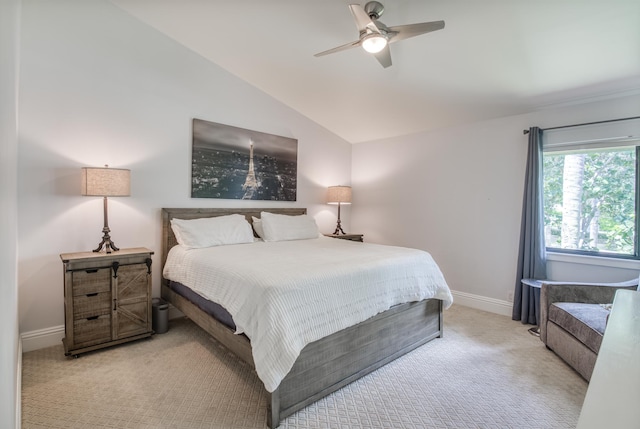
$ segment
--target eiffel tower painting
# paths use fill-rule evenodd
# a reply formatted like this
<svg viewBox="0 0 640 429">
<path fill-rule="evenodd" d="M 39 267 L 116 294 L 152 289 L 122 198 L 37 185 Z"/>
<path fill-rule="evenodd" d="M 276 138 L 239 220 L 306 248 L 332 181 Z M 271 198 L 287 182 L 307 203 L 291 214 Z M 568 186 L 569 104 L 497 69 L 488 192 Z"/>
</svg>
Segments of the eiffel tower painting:
<svg viewBox="0 0 640 429">
<path fill-rule="evenodd" d="M 245 181 L 242 187 L 245 193 L 242 199 L 249 200 L 254 199 L 254 195 L 259 187 L 259 183 L 256 179 L 254 165 L 254 146 L 252 140 L 250 143 L 249 165 L 248 172 Z"/>
<path fill-rule="evenodd" d="M 277 201 L 296 201 L 297 187 L 297 157 L 298 143 L 296 139 L 254 131 L 197 119 L 193 119 L 193 133 L 191 198 L 210 198 Z"/>
</svg>

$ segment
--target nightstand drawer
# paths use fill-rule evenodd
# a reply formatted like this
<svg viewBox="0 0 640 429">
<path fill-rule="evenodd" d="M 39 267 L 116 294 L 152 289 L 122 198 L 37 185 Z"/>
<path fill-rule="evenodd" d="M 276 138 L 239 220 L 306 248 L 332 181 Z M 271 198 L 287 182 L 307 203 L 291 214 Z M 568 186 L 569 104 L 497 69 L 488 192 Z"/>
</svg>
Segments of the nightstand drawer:
<svg viewBox="0 0 640 429">
<path fill-rule="evenodd" d="M 79 319 L 83 319 L 89 317 L 109 314 L 111 311 L 111 291 L 106 292 L 93 293 L 82 295 L 73 296 L 73 316 L 74 320 Z"/>
<path fill-rule="evenodd" d="M 111 340 L 111 315 L 109 314 L 75 320 L 73 321 L 74 331 L 74 344 L 76 348 L 84 347 L 109 341 Z"/>
<path fill-rule="evenodd" d="M 111 285 L 110 281 L 111 273 L 111 268 L 101 268 L 99 269 L 81 270 L 72 272 L 72 290 L 74 296 L 92 294 L 90 293 L 109 292 L 111 289 Z"/>
</svg>

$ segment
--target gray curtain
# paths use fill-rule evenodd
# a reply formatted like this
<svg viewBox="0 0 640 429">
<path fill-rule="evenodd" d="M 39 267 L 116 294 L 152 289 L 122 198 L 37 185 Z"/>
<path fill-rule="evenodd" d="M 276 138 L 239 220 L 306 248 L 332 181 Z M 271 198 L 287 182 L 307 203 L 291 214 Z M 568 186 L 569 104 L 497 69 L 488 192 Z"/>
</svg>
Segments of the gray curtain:
<svg viewBox="0 0 640 429">
<path fill-rule="evenodd" d="M 512 316 L 512 320 L 520 320 L 524 323 L 538 324 L 536 313 L 539 313 L 539 288 L 524 286 L 520 283 L 522 279 L 546 279 L 546 254 L 544 236 L 543 196 L 542 157 L 542 130 L 537 127 L 529 128 L 528 153 L 522 215 L 520 240 Z"/>
</svg>

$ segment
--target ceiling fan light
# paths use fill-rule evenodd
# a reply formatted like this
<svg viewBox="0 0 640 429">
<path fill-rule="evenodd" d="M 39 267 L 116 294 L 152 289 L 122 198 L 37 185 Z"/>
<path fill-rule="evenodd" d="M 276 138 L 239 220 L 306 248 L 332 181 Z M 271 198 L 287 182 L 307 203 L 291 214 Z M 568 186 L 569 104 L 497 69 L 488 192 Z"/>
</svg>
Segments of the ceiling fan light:
<svg viewBox="0 0 640 429">
<path fill-rule="evenodd" d="M 380 34 L 376 33 L 372 33 L 365 36 L 362 41 L 362 46 L 365 51 L 375 54 L 383 50 L 386 46 L 388 42 L 386 37 Z"/>
</svg>

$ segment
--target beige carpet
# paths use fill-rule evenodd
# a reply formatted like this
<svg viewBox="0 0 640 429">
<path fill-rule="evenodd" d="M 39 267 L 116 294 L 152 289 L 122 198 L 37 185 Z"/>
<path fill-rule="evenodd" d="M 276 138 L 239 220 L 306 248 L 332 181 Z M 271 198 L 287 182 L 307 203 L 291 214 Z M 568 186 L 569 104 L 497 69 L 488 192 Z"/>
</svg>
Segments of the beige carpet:
<svg viewBox="0 0 640 429">
<path fill-rule="evenodd" d="M 530 327 L 505 317 L 454 305 L 445 315 L 445 337 L 435 340 L 289 417 L 280 424 L 283 428 L 575 428 L 588 384 L 526 330 Z M 189 320 L 171 320 L 169 332 L 147 339 L 83 355 L 76 359 L 64 357 L 62 345 L 23 354 L 22 428 L 266 428 L 266 397 L 262 392 L 261 383 L 248 366 L 240 362 Z"/>
</svg>

